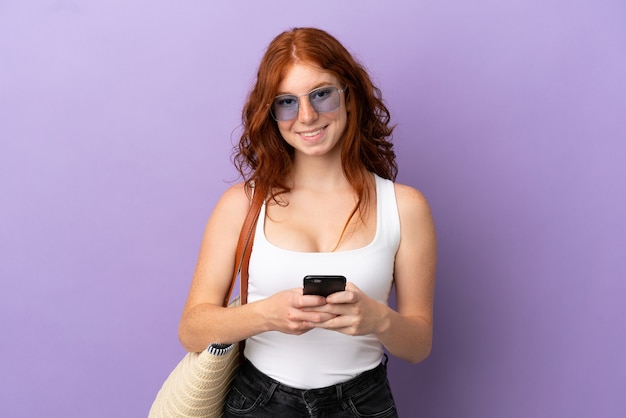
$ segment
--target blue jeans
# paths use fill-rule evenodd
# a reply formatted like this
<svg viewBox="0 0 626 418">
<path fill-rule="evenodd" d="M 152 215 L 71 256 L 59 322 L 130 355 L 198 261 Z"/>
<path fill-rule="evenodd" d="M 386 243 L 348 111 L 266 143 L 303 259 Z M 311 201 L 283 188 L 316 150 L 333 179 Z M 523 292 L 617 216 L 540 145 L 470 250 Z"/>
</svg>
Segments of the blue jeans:
<svg viewBox="0 0 626 418">
<path fill-rule="evenodd" d="M 396 409 L 388 381 L 385 365 L 382 363 L 374 369 L 367 371 L 346 382 L 324 388 L 305 390 L 293 388 L 282 384 L 272 379 L 255 368 L 249 361 L 245 360 L 235 377 L 226 401 L 224 417 L 287 418 L 306 417 L 375 417 L 380 418 L 397 417 Z"/>
</svg>

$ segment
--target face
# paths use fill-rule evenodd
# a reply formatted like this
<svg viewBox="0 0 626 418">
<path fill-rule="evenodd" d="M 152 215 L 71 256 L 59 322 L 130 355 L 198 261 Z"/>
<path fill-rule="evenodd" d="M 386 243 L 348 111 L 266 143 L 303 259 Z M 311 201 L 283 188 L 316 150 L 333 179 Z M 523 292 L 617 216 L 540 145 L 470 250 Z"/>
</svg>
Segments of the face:
<svg viewBox="0 0 626 418">
<path fill-rule="evenodd" d="M 277 96 L 286 94 L 297 96 L 299 105 L 297 114 L 294 119 L 278 121 L 276 122 L 283 139 L 293 147 L 298 158 L 304 156 L 323 156 L 340 154 L 342 137 L 347 123 L 347 115 L 345 101 L 345 93 L 341 91 L 344 87 L 334 75 L 311 65 L 298 63 L 291 67 L 278 87 Z M 316 104 L 317 112 L 310 101 L 324 100 L 324 96 L 328 94 L 328 90 L 324 89 L 318 90 L 309 96 L 309 94 L 313 89 L 330 86 L 339 89 L 339 107 L 330 111 L 322 111 L 329 107 L 324 104 L 320 105 Z"/>
</svg>

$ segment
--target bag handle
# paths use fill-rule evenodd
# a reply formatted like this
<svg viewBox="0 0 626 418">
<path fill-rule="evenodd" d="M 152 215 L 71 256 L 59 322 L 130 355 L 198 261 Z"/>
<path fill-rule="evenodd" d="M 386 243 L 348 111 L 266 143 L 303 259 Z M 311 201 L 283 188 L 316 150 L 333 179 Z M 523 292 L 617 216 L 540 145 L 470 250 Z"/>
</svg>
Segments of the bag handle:
<svg viewBox="0 0 626 418">
<path fill-rule="evenodd" d="M 261 207 L 265 199 L 266 195 L 265 191 L 261 187 L 252 190 L 253 195 L 251 204 L 241 229 L 238 241 L 236 252 L 235 265 L 233 271 L 233 277 L 227 294 L 224 300 L 223 307 L 228 306 L 230 299 L 238 274 L 240 273 L 240 300 L 242 305 L 247 303 L 248 275 L 248 268 L 256 226 Z"/>
</svg>

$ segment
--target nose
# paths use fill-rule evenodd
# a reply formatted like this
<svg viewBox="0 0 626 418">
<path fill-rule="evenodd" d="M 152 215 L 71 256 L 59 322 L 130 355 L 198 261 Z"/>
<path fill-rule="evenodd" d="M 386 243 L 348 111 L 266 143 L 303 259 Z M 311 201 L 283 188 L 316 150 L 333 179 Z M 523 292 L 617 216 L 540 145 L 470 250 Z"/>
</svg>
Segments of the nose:
<svg viewBox="0 0 626 418">
<path fill-rule="evenodd" d="M 308 123 L 314 121 L 318 118 L 318 112 L 314 109 L 309 100 L 309 96 L 303 96 L 299 98 L 298 120 L 304 123 Z"/>
</svg>

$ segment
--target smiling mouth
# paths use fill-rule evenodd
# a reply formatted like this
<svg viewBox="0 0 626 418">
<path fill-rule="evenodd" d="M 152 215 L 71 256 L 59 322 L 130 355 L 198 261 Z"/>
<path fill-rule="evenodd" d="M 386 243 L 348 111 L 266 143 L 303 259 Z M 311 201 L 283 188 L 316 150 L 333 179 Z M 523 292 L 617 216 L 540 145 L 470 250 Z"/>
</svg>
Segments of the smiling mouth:
<svg viewBox="0 0 626 418">
<path fill-rule="evenodd" d="M 305 138 L 312 138 L 317 136 L 324 132 L 324 131 L 326 128 L 326 126 L 323 127 L 314 131 L 304 132 L 300 132 L 300 135 L 304 137 Z"/>
</svg>

